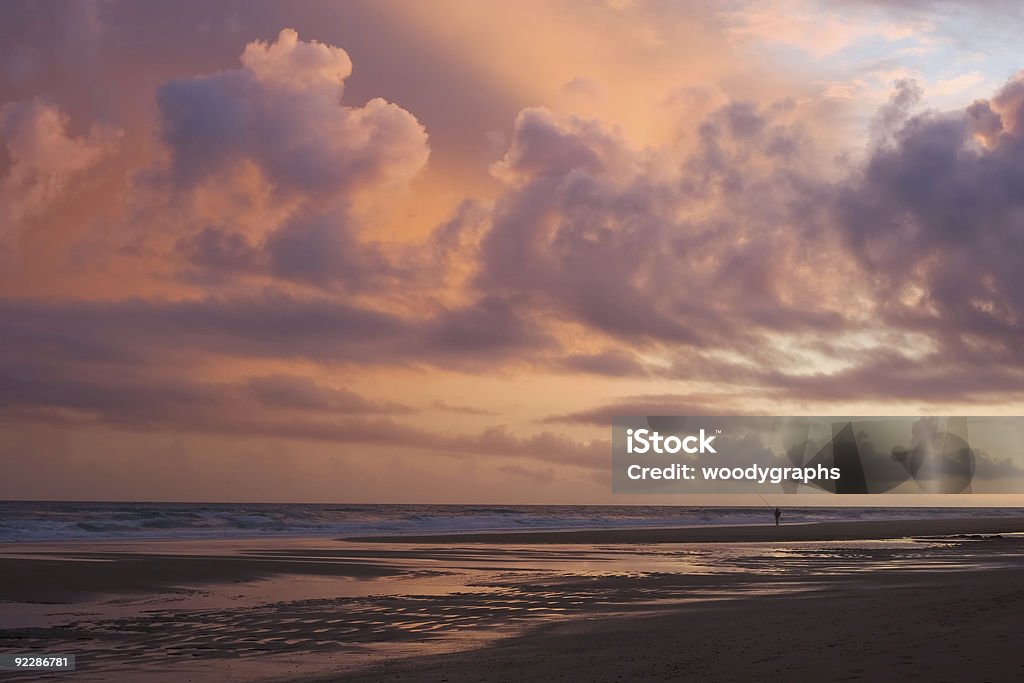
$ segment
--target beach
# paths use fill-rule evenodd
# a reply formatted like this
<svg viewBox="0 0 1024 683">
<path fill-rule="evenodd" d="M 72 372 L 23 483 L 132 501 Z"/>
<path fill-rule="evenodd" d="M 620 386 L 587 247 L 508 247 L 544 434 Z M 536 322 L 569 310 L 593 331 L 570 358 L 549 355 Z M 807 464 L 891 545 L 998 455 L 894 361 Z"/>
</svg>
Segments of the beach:
<svg viewBox="0 0 1024 683">
<path fill-rule="evenodd" d="M 0 652 L 63 652 L 77 655 L 77 672 L 50 674 L 51 679 L 169 681 L 491 680 L 572 678 L 615 680 L 685 676 L 693 680 L 876 680 L 896 675 L 923 680 L 1003 680 L 1024 674 L 1014 636 L 1024 602 L 1024 519 L 1010 518 L 882 521 L 660 529 L 474 534 L 358 540 L 307 538 L 18 543 L 0 545 Z M 39 680 L 39 674 L 3 672 L 5 680 Z"/>
<path fill-rule="evenodd" d="M 1019 518 L 926 519 L 906 520 L 835 521 L 774 526 L 770 524 L 717 526 L 706 525 L 681 528 L 603 529 L 561 531 L 461 533 L 450 534 L 371 536 L 352 539 L 373 542 L 399 542 L 435 544 L 460 542 L 505 544 L 510 543 L 545 544 L 549 543 L 614 544 L 649 543 L 732 543 L 810 541 L 871 540 L 919 536 L 970 534 L 986 534 L 1022 531 L 1023 511 Z"/>
</svg>

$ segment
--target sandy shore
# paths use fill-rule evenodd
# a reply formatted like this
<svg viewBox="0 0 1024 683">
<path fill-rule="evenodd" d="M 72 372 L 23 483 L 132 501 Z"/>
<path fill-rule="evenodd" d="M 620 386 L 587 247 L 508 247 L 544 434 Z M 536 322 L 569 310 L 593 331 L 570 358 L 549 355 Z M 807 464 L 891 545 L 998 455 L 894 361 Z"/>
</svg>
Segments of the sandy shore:
<svg viewBox="0 0 1024 683">
<path fill-rule="evenodd" d="M 403 660 L 374 667 L 360 674 L 309 679 L 328 681 L 446 681 L 559 680 L 611 681 L 666 680 L 744 682 L 755 681 L 1004 681 L 1024 679 L 1019 637 L 1020 612 L 1024 604 L 1024 570 L 1012 569 L 905 575 L 871 575 L 836 583 L 805 594 L 786 594 L 711 601 L 698 605 L 682 605 L 649 615 L 582 619 L 553 623 L 478 651 Z"/>
<path fill-rule="evenodd" d="M 220 556 L 134 552 L 127 548 L 120 552 L 92 552 L 73 549 L 51 554 L 44 550 L 36 557 L 25 556 L 20 560 L 0 559 L 0 601 L 52 603 L 76 602 L 98 594 L 158 593 L 173 587 L 252 581 L 283 574 L 366 578 L 397 574 L 397 570 L 367 562 L 339 559 L 329 562 L 286 557 L 264 558 L 238 558 L 227 555 Z"/>
<path fill-rule="evenodd" d="M 1004 519 L 835 523 L 781 526 L 451 536 L 367 542 L 303 539 L 87 544 L 19 544 L 0 546 L 0 652 L 64 652 L 77 654 L 81 681 L 240 681 L 427 680 L 474 681 L 575 679 L 601 681 L 679 678 L 714 681 L 865 680 L 1011 680 L 1024 676 L 1016 634 L 1024 603 L 1024 535 L 1021 521 Z M 40 676 L 3 673 L 5 680 L 38 680 Z"/>
<path fill-rule="evenodd" d="M 846 522 L 822 522 L 802 524 L 723 526 L 705 526 L 681 528 L 584 530 L 574 531 L 499 532 L 361 537 L 350 540 L 386 543 L 402 542 L 426 544 L 474 543 L 507 544 L 579 543 L 583 544 L 726 543 L 863 540 L 965 534 L 986 534 L 1024 532 L 1024 509 L 1019 518 L 983 518 L 908 520 L 881 520 Z"/>
</svg>

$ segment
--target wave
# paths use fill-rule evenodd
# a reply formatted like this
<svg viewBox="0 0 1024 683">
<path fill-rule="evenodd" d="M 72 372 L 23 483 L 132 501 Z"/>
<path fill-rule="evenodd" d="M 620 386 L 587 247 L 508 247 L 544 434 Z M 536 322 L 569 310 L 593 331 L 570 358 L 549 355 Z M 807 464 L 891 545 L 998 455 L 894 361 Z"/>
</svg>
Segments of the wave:
<svg viewBox="0 0 1024 683">
<path fill-rule="evenodd" d="M 770 523 L 771 511 L 765 507 L 655 506 L 551 506 L 268 504 L 24 502 L 0 502 L 0 542 L 79 540 L 142 540 L 208 538 L 246 538 L 264 536 L 321 536 L 338 537 L 490 531 L 627 528 Z M 785 521 L 790 522 L 990 516 L 1020 516 L 1021 508 L 967 508 L 785 507 Z"/>
</svg>

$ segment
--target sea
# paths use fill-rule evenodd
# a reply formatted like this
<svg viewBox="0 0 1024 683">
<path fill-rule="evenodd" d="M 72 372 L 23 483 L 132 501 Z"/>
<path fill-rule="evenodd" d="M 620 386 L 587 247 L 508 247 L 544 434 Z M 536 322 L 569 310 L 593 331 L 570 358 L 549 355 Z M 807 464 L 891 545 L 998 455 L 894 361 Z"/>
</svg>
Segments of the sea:
<svg viewBox="0 0 1024 683">
<path fill-rule="evenodd" d="M 466 532 L 675 527 L 772 523 L 771 507 L 515 505 L 302 504 L 91 502 L 0 501 L 0 542 L 92 540 L 233 539 L 273 536 L 348 538 L 362 536 Z M 969 517 L 1024 516 L 1024 508 L 878 507 L 784 507 L 784 523 Z"/>
</svg>

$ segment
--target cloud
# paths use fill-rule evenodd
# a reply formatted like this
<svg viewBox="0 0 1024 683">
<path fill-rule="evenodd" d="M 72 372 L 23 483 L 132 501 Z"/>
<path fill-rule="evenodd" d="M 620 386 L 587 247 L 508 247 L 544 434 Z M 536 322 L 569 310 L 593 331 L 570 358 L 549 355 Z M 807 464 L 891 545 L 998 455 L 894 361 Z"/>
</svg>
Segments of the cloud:
<svg viewBox="0 0 1024 683">
<path fill-rule="evenodd" d="M 906 81 L 874 120 L 863 165 L 822 154 L 812 132 L 823 127 L 795 102 L 755 103 L 717 95 L 721 105 L 689 129 L 687 139 L 646 147 L 606 120 L 532 107 L 518 113 L 500 159 L 491 166 L 493 197 L 455 197 L 456 210 L 421 241 L 396 244 L 374 230 L 373 207 L 390 203 L 425 166 L 430 152 L 426 131 L 412 112 L 378 98 L 354 105 L 345 89 L 353 66 L 345 50 L 284 30 L 272 41 L 246 45 L 236 68 L 167 81 L 156 90 L 157 131 L 166 158 L 137 177 L 137 198 L 156 221 L 137 223 L 166 249 L 151 251 L 155 275 L 137 295 L 115 300 L 0 298 L 0 414 L 11 420 L 110 425 L 129 430 L 250 434 L 344 444 L 379 444 L 459 457 L 489 454 L 601 467 L 605 445 L 547 432 L 525 436 L 514 426 L 462 433 L 403 424 L 413 408 L 310 377 L 281 374 L 279 367 L 311 363 L 346 372 L 385 367 L 471 372 L 582 373 L 633 383 L 664 380 L 688 384 L 675 395 L 603 396 L 597 379 L 593 399 L 541 420 L 579 430 L 605 426 L 613 414 L 711 414 L 763 412 L 785 400 L 837 401 L 881 397 L 910 401 L 986 401 L 1020 392 L 1024 355 L 1018 344 L 1024 307 L 1015 255 L 1022 252 L 1022 79 L 959 112 L 913 114 L 918 90 Z M 100 130 L 79 135 L 56 106 L 28 99 L 0 109 L 0 128 L 9 161 L 0 188 L 21 225 L 74 190 L 112 147 L 114 138 Z M 217 382 L 165 368 L 201 367 L 227 360 L 245 364 L 252 376 Z M 432 408 L 479 423 L 489 407 L 436 403 Z M 168 257 L 185 281 L 164 282 Z M 579 78 L 566 89 L 590 92 L 592 83 Z M 702 98 L 698 90 L 680 89 L 678 100 Z"/>
<path fill-rule="evenodd" d="M 410 408 L 401 404 L 392 402 L 381 404 L 369 400 L 347 389 L 327 386 L 306 377 L 281 374 L 252 377 L 244 381 L 244 387 L 263 407 L 321 411 L 344 414 L 398 414 L 410 412 Z"/>
<path fill-rule="evenodd" d="M 888 325 L 925 331 L 943 345 L 935 364 L 956 362 L 984 366 L 995 362 L 1018 368 L 1024 361 L 1024 348 L 1018 343 L 1024 328 L 1024 289 L 1018 257 L 1024 245 L 1024 140 L 1021 118 L 1024 107 L 1024 82 L 1018 76 L 988 101 L 977 101 L 966 110 L 947 114 L 925 113 L 909 118 L 888 142 L 872 151 L 861 173 L 838 191 L 837 210 L 839 225 L 851 253 L 878 284 L 875 295 L 880 314 Z"/>
<path fill-rule="evenodd" d="M 459 422 L 446 419 L 443 429 L 432 430 L 401 423 L 393 418 L 414 411 L 408 405 L 370 400 L 347 389 L 325 385 L 307 377 L 280 374 L 250 377 L 236 382 L 209 382 L 150 367 L 130 377 L 104 371 L 102 365 L 0 361 L 0 420 L 21 424 L 37 423 L 78 428 L 105 426 L 136 432 L 158 432 L 223 434 L 241 438 L 262 437 L 351 445 L 379 445 L 409 448 L 455 458 L 486 456 L 523 458 L 593 469 L 603 468 L 609 443 L 599 440 L 581 442 L 547 431 L 523 437 L 500 425 L 479 431 L 453 431 Z"/>
<path fill-rule="evenodd" d="M 734 103 L 719 110 L 699 128 L 700 148 L 681 165 L 669 150 L 634 149 L 618 131 L 598 121 L 559 115 L 544 109 L 526 109 L 518 117 L 510 149 L 493 170 L 507 187 L 495 205 L 489 230 L 481 242 L 481 269 L 475 284 L 484 291 L 527 296 L 534 306 L 547 308 L 623 340 L 649 340 L 702 347 L 728 336 L 734 345 L 755 343 L 761 332 L 774 329 L 834 329 L 843 323 L 840 302 L 820 292 L 811 297 L 812 265 L 836 248 L 817 224 L 830 188 L 810 175 L 808 144 L 797 125 L 786 122 L 786 107 L 764 110 L 749 104 Z"/>
<path fill-rule="evenodd" d="M 616 130 L 595 121 L 534 108 L 520 114 L 509 151 L 493 170 L 507 187 L 494 206 L 490 228 L 481 240 L 481 268 L 475 283 L 482 290 L 528 302 L 529 307 L 617 340 L 612 355 L 569 355 L 562 365 L 594 373 L 710 380 L 722 386 L 744 386 L 780 398 L 828 401 L 885 397 L 908 400 L 977 402 L 1020 393 L 1024 292 L 1015 257 L 1024 245 L 1024 201 L 1016 189 L 1024 183 L 1024 81 L 1017 77 L 993 96 L 959 112 L 911 114 L 920 90 L 905 80 L 874 120 L 868 157 L 847 174 L 824 174 L 802 127 L 789 119 L 786 102 L 766 109 L 737 101 L 722 107 L 700 126 L 698 150 L 674 167 L 652 150 L 632 148 Z M 640 364 L 629 352 L 645 348 L 671 363 Z"/>
<path fill-rule="evenodd" d="M 117 301 L 66 301 L 53 303 L 0 299 L 0 335 L 6 340 L 0 358 L 26 362 L 39 359 L 64 363 L 110 363 L 137 366 L 173 364 L 205 356 L 262 359 L 299 359 L 328 364 L 414 364 L 466 369 L 503 361 L 556 343 L 526 314 L 501 299 L 489 298 L 458 307 L 403 314 L 356 305 L 328 297 L 297 297 L 277 291 L 265 291 L 258 295 L 229 298 L 211 297 L 179 301 L 132 299 Z"/>
<path fill-rule="evenodd" d="M 985 82 L 985 76 L 979 71 L 971 71 L 973 72 L 963 74 L 947 79 L 937 81 L 929 90 L 930 94 L 935 95 L 953 95 L 972 90 Z"/>
<path fill-rule="evenodd" d="M 720 13 L 731 37 L 741 41 L 751 41 L 800 51 L 815 59 L 823 59 L 859 43 L 874 41 L 898 42 L 912 39 L 925 43 L 934 27 L 928 22 L 905 17 L 898 19 L 881 12 L 871 11 L 870 3 L 839 3 L 832 5 L 813 2 L 783 2 L 771 1 L 741 5 L 738 9 L 728 4 Z"/>
<path fill-rule="evenodd" d="M 287 153 L 248 142 L 246 127 L 205 162 L 183 161 L 181 187 L 208 182 L 202 167 L 221 180 L 237 178 L 220 166 L 222 158 L 239 157 L 285 179 L 275 191 L 300 197 L 299 203 L 262 238 L 238 226 L 210 225 L 177 240 L 175 250 L 204 270 L 228 279 L 261 274 L 324 288 L 338 282 L 360 298 L 275 287 L 234 287 L 229 296 L 63 302 L 1 301 L 0 322 L 10 362 L 57 363 L 74 376 L 74 363 L 148 366 L 208 357 L 303 360 L 336 365 L 413 365 L 469 370 L 515 364 L 607 376 L 715 382 L 722 389 L 745 387 L 757 398 L 832 400 L 869 397 L 981 400 L 1014 391 L 1021 356 L 1012 343 L 1022 313 L 1011 256 L 1018 245 L 1016 175 L 1020 171 L 1019 82 L 1014 81 L 994 96 L 954 115 L 910 114 L 915 88 L 906 82 L 876 121 L 880 133 L 864 165 L 849 177 L 825 177 L 811 140 L 789 102 L 764 107 L 736 101 L 720 107 L 697 128 L 691 152 L 636 147 L 613 125 L 538 108 L 521 112 L 505 155 L 492 169 L 502 188 L 494 202 L 467 201 L 411 255 L 359 237 L 344 187 L 328 192 L 288 174 Z M 321 88 L 340 93 L 347 70 L 336 49 L 283 36 L 271 45 L 257 43 L 239 69 L 179 83 L 180 100 L 219 103 L 221 80 L 258 92 L 262 88 L 298 88 L 298 100 Z M 279 62 L 310 72 L 285 85 L 273 66 Z M 605 417 L 579 410 L 558 419 L 587 425 Z M 310 398 L 321 390 L 314 387 L 279 387 L 279 394 Z M 707 411 L 701 402 L 664 403 L 662 410 Z M 706 396 L 711 403 L 731 412 L 742 402 Z"/>
<path fill-rule="evenodd" d="M 181 238 L 176 243 L 176 250 L 187 258 L 195 265 L 206 271 L 226 275 L 267 268 L 267 257 L 264 251 L 251 244 L 248 238 L 244 233 L 227 230 L 221 227 L 207 226 L 196 234 Z"/>
<path fill-rule="evenodd" d="M 909 355 L 914 349 L 884 348 L 859 356 L 851 366 L 832 372 L 814 372 L 802 374 L 789 374 L 771 370 L 755 373 L 746 379 L 752 384 L 773 392 L 777 396 L 824 402 L 838 401 L 854 398 L 881 398 L 933 403 L 988 404 L 1016 395 L 1021 397 L 1024 384 L 1024 369 L 1007 364 L 996 358 L 982 358 L 959 353 L 956 348 L 945 348 L 915 357 Z"/>
<path fill-rule="evenodd" d="M 467 306 L 442 311 L 428 322 L 425 330 L 427 346 L 438 352 L 455 355 L 476 350 L 486 349 L 502 353 L 518 353 L 524 350 L 542 348 L 557 343 L 532 318 L 513 302 L 496 296 L 487 296 Z"/>
<path fill-rule="evenodd" d="M 454 404 L 449 403 L 443 400 L 435 400 L 432 404 L 432 408 L 438 411 L 482 416 L 485 415 L 495 415 L 495 412 L 481 408 L 473 406 Z"/>
<path fill-rule="evenodd" d="M 618 416 L 655 416 L 668 415 L 691 416 L 752 415 L 761 414 L 756 410 L 752 409 L 743 395 L 726 393 L 691 393 L 689 394 L 665 394 L 630 396 L 602 405 L 565 414 L 553 415 L 543 419 L 547 423 L 558 423 L 592 425 L 606 428 L 611 425 L 612 418 Z"/>
<path fill-rule="evenodd" d="M 338 281 L 355 290 L 376 285 L 400 273 L 403 267 L 398 258 L 390 259 L 385 248 L 359 241 L 350 226 L 350 219 L 343 211 L 335 213 L 296 217 L 271 234 L 264 245 L 269 261 L 269 272 L 281 278 L 296 280 L 326 287 L 333 281 Z"/>
<path fill-rule="evenodd" d="M 425 166 L 429 153 L 426 131 L 413 115 L 396 105 L 375 97 L 360 107 L 340 103 L 353 64 L 343 49 L 314 41 L 301 41 L 293 29 L 283 29 L 273 43 L 251 42 L 242 53 L 240 68 L 163 84 L 156 92 L 161 139 L 171 155 L 167 173 L 175 191 L 187 198 L 199 229 L 180 239 L 178 252 L 202 268 L 227 263 L 241 270 L 324 286 L 336 281 L 351 287 L 370 285 L 361 278 L 388 269 L 380 250 L 361 241 L 356 205 L 368 197 L 379 201 L 400 189 Z"/>
<path fill-rule="evenodd" d="M 328 289 L 337 284 L 353 291 L 404 283 L 406 279 L 414 277 L 409 248 L 393 248 L 359 240 L 350 226 L 352 220 L 343 210 L 330 213 L 300 213 L 284 222 L 262 242 L 254 242 L 244 233 L 210 225 L 196 233 L 176 240 L 174 251 L 188 260 L 193 271 L 186 272 L 188 279 L 207 280 L 229 280 L 244 276 L 268 276 Z"/>
<path fill-rule="evenodd" d="M 75 137 L 69 134 L 69 118 L 54 105 L 41 99 L 35 99 L 8 103 L 0 107 L 0 138 L 8 160 L 6 171 L 0 177 L 0 250 L 16 246 L 18 238 L 30 221 L 59 204 L 82 174 L 112 151 L 120 132 L 111 128 L 96 127 L 85 136 Z"/>
<path fill-rule="evenodd" d="M 337 199 L 358 186 L 398 180 L 405 181 L 421 169 L 428 156 L 426 132 L 410 113 L 377 97 L 361 108 L 340 105 L 344 82 L 351 72 L 351 62 L 344 50 L 313 41 L 301 42 L 293 29 L 283 29 L 274 43 L 253 42 L 247 45 L 241 57 L 242 68 L 165 84 L 156 92 L 162 139 L 172 152 L 171 175 L 180 186 L 192 186 L 246 161 L 256 164 L 276 191 Z"/>
<path fill-rule="evenodd" d="M 569 370 L 600 375 L 624 377 L 625 376 L 643 376 L 648 374 L 647 369 L 636 357 L 629 353 L 618 349 L 610 349 L 599 353 L 589 354 L 571 354 L 560 360 L 560 365 Z"/>
<path fill-rule="evenodd" d="M 512 464 L 500 466 L 497 470 L 504 475 L 512 477 L 524 479 L 535 484 L 546 484 L 557 480 L 556 473 L 553 468 L 530 468 Z"/>
</svg>

